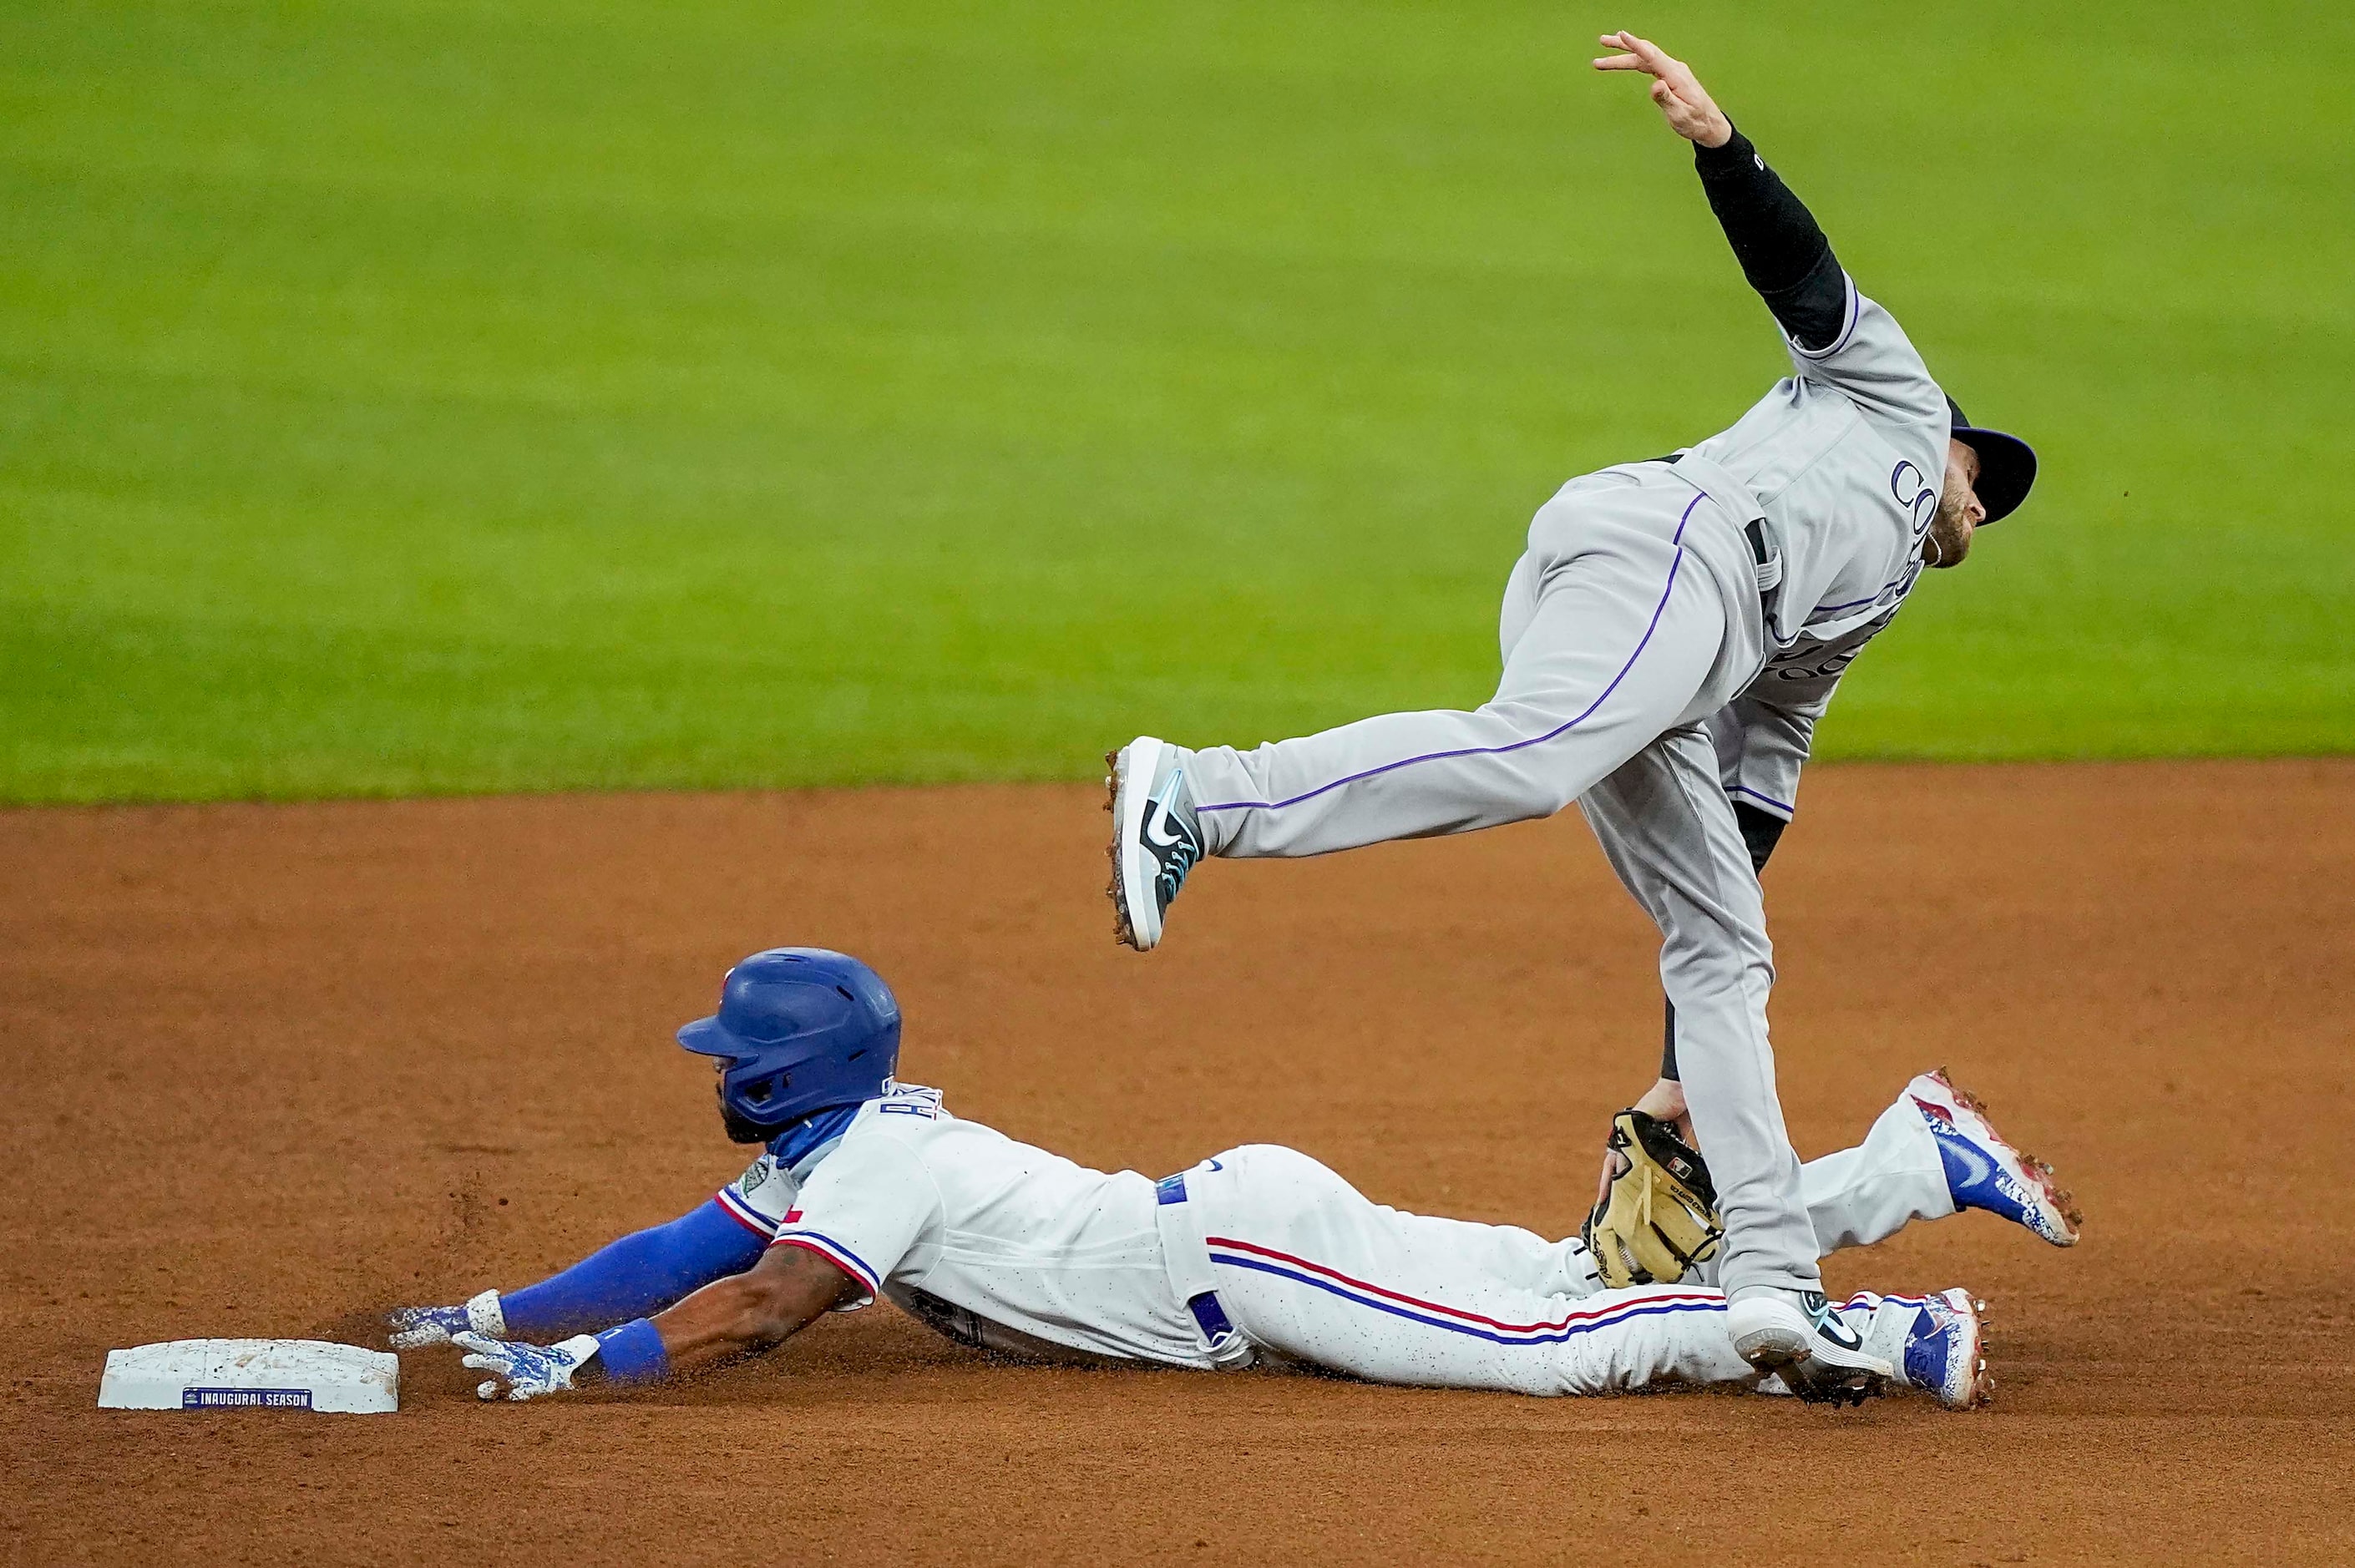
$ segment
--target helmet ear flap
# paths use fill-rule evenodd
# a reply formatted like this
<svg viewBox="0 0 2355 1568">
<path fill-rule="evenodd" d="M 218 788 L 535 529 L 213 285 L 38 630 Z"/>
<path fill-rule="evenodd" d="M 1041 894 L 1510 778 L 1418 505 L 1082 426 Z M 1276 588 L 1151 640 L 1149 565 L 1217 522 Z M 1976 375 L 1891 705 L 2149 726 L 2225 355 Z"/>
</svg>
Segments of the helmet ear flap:
<svg viewBox="0 0 2355 1568">
<path fill-rule="evenodd" d="M 765 1143 L 773 1134 L 771 1130 L 745 1115 L 737 1103 L 723 1095 L 720 1100 L 719 1112 L 727 1135 L 731 1142 L 747 1145 Z"/>
<path fill-rule="evenodd" d="M 757 1112 L 783 1098 L 790 1087 L 792 1075 L 789 1070 L 781 1070 L 750 1081 L 741 1086 L 737 1093 L 747 1107 Z"/>
</svg>

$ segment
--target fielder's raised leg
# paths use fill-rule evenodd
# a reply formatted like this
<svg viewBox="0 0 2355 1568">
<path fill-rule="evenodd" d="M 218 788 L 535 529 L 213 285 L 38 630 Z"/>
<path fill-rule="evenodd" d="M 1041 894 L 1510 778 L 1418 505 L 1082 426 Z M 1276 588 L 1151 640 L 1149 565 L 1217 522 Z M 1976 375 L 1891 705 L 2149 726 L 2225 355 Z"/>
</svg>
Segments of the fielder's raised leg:
<svg viewBox="0 0 2355 1568">
<path fill-rule="evenodd" d="M 2016 508 L 2032 483 L 2036 461 L 2024 442 L 1966 422 L 1889 313 L 1857 291 L 1814 219 L 1681 64 L 1645 40 L 1620 32 L 1598 69 L 1643 71 L 1670 127 L 1692 143 L 1703 188 L 1745 273 L 1781 328 L 1794 369 L 1731 429 L 1667 458 L 1627 463 L 1572 480 L 1538 511 L 1507 586 L 1499 630 L 1504 669 L 1495 696 L 1479 709 L 1391 715 L 1248 750 L 1138 738 L 1113 758 L 1113 893 L 1120 938 L 1143 950 L 1160 941 L 1170 902 L 1201 857 L 1300 856 L 1544 817 L 1578 802 L 1624 883 L 1663 930 L 1661 977 L 1675 1013 L 1675 1058 L 1692 1126 L 1716 1172 L 1727 1232 L 1723 1274 L 1735 1343 L 1754 1366 L 1870 1370 L 1870 1361 L 1821 1295 L 1815 1245 L 1776 1093 L 1765 1006 L 1774 975 L 1753 849 L 1789 818 L 1814 728 L 1848 662 L 1896 613 L 1924 567 L 1958 565 L 1978 528 Z"/>
</svg>

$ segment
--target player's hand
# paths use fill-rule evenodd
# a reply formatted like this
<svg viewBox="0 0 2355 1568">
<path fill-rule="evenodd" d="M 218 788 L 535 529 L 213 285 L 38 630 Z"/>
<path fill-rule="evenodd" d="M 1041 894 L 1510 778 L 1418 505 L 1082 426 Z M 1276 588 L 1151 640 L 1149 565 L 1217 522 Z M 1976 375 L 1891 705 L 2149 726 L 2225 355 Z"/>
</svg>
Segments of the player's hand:
<svg viewBox="0 0 2355 1568">
<path fill-rule="evenodd" d="M 1601 37 L 1600 43 L 1623 52 L 1599 57 L 1593 62 L 1596 70 L 1639 70 L 1654 79 L 1649 93 L 1673 130 L 1686 139 L 1710 149 L 1722 146 L 1732 137 L 1732 124 L 1715 104 L 1689 68 L 1646 40 L 1624 30 Z"/>
<path fill-rule="evenodd" d="M 595 1337 L 582 1335 L 553 1346 L 539 1346 L 519 1341 L 498 1340 L 464 1330 L 452 1336 L 452 1342 L 470 1352 L 462 1359 L 463 1366 L 493 1373 L 476 1390 L 479 1398 L 487 1401 L 498 1399 L 503 1381 L 507 1400 L 520 1402 L 572 1389 L 575 1375 L 597 1351 Z"/>
<path fill-rule="evenodd" d="M 395 1350 L 410 1350 L 450 1342 L 458 1332 L 470 1331 L 492 1339 L 505 1339 L 506 1331 L 497 1291 L 486 1289 L 462 1306 L 399 1307 L 386 1316 L 389 1345 Z"/>
<path fill-rule="evenodd" d="M 470 1329 L 464 1306 L 408 1307 L 394 1309 L 386 1316 L 389 1345 L 395 1350 L 411 1350 L 449 1342 L 453 1336 Z"/>
<path fill-rule="evenodd" d="M 1683 1089 L 1680 1081 L 1662 1077 L 1630 1107 L 1670 1123 L 1685 1143 L 1697 1148 Z M 1626 1160 L 1609 1147 L 1607 1140 L 1598 1181 L 1598 1192 L 1593 1208 L 1599 1208 L 1608 1201 L 1611 1183 L 1626 1167 Z"/>
</svg>

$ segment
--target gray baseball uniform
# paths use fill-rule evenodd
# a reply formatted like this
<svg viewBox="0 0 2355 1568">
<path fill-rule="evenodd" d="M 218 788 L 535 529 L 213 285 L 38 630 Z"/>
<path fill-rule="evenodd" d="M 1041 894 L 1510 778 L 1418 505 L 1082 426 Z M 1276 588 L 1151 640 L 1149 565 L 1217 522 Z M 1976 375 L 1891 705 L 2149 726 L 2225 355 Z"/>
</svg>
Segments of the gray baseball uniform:
<svg viewBox="0 0 2355 1568">
<path fill-rule="evenodd" d="M 1849 660 L 1891 619 L 1917 578 L 1945 470 L 1948 403 L 1893 317 L 1857 292 L 1806 213 L 1738 134 L 1726 148 L 1698 153 L 1704 185 L 1748 274 L 1783 325 L 1795 369 L 1731 429 L 1672 458 L 1624 465 L 1572 480 L 1538 511 L 1507 587 L 1499 630 L 1505 667 L 1495 697 L 1477 710 L 1390 715 L 1247 751 L 1214 747 L 1185 755 L 1186 784 L 1209 854 L 1236 857 L 1305 855 L 1543 817 L 1578 801 L 1621 879 L 1663 929 L 1662 980 L 1677 1013 L 1677 1053 L 1697 1136 L 1709 1152 L 1729 1234 L 1721 1279 L 1729 1295 L 1761 1287 L 1817 1289 L 1817 1247 L 1776 1096 L 1765 1008 L 1774 973 L 1759 884 L 1732 799 L 1787 820 L 1815 726 Z"/>
</svg>

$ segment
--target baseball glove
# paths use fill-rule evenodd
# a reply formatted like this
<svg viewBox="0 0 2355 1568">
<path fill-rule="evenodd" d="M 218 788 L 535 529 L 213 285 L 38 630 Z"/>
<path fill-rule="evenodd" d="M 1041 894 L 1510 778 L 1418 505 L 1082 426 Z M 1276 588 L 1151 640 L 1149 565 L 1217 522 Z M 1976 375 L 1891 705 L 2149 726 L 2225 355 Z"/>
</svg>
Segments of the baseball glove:
<svg viewBox="0 0 2355 1568">
<path fill-rule="evenodd" d="M 1623 1167 L 1581 1231 L 1604 1285 L 1613 1288 L 1678 1282 L 1716 1253 L 1723 1238 L 1722 1223 L 1714 1207 L 1714 1183 L 1700 1153 L 1678 1138 L 1670 1124 L 1632 1107 L 1616 1115 L 1608 1146 Z"/>
</svg>

